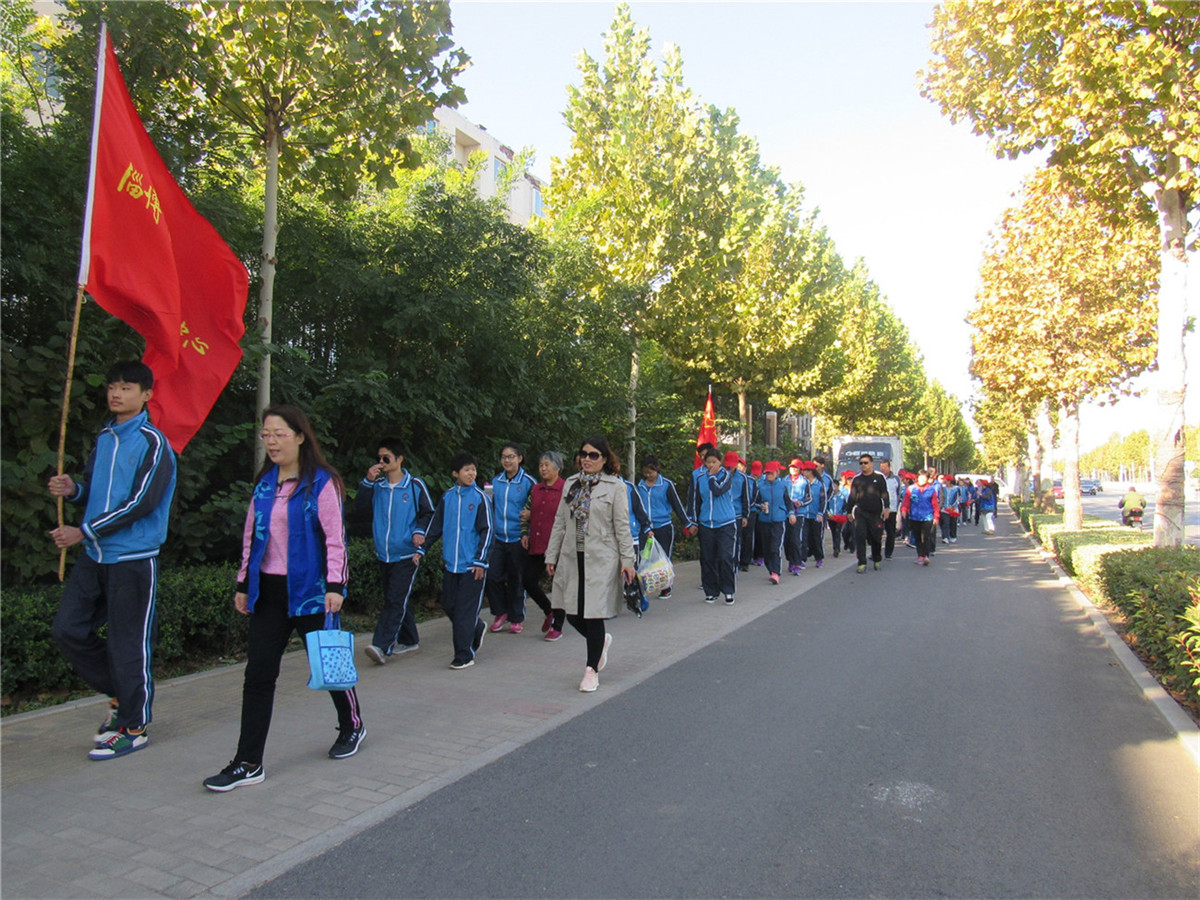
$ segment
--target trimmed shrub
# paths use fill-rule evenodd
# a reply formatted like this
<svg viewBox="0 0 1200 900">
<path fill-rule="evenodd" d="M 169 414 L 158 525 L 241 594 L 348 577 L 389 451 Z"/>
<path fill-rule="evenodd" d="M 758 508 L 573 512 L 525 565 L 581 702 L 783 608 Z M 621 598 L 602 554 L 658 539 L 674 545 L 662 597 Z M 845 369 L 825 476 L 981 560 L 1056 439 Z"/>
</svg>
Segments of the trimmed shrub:
<svg viewBox="0 0 1200 900">
<path fill-rule="evenodd" d="M 1066 571 L 1073 576 L 1081 574 L 1075 554 L 1082 548 L 1101 545 L 1117 548 L 1132 545 L 1149 545 L 1152 541 L 1152 536 L 1143 532 L 1117 526 L 1113 526 L 1111 522 L 1096 521 L 1098 522 L 1084 522 L 1084 531 L 1067 531 L 1055 526 L 1049 526 L 1043 529 L 1050 542 L 1051 548 Z"/>
<path fill-rule="evenodd" d="M 2 614 L 0 625 L 0 693 L 9 696 L 18 694 L 35 695 L 43 693 L 86 689 L 86 684 L 75 675 L 51 637 L 51 626 L 61 595 L 61 586 L 20 589 L 6 588 L 3 595 Z"/>
<path fill-rule="evenodd" d="M 1148 665 L 1161 677 L 1166 685 L 1185 694 L 1194 701 L 1200 700 L 1196 686 L 1197 668 L 1189 647 L 1181 638 L 1189 633 L 1189 618 L 1197 615 L 1194 611 L 1200 591 L 1200 550 L 1192 548 L 1146 548 L 1106 553 L 1100 559 L 1100 579 L 1106 596 L 1127 617 L 1128 631 Z"/>
</svg>

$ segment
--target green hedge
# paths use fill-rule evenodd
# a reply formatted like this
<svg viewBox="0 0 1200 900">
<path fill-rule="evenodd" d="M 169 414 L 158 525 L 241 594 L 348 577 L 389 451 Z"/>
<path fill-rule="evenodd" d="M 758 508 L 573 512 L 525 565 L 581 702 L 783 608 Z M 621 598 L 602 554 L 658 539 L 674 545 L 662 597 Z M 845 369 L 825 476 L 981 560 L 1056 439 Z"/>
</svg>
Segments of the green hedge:
<svg viewBox="0 0 1200 900">
<path fill-rule="evenodd" d="M 1081 575 L 1081 570 L 1075 555 L 1081 548 L 1102 545 L 1118 548 L 1132 545 L 1147 546 L 1152 543 L 1152 535 L 1139 531 L 1114 525 L 1110 522 L 1100 520 L 1093 522 L 1085 522 L 1083 531 L 1067 531 L 1064 526 L 1046 526 L 1041 529 L 1050 547 L 1066 571 L 1073 576 Z"/>
<path fill-rule="evenodd" d="M 1200 615 L 1196 608 L 1200 595 L 1200 549 L 1186 548 L 1149 548 L 1106 553 L 1101 559 L 1099 580 L 1105 594 L 1127 617 L 1128 630 L 1149 666 L 1168 686 L 1186 695 L 1194 702 L 1200 701 Z"/>
<path fill-rule="evenodd" d="M 203 666 L 218 657 L 239 657 L 244 653 L 247 619 L 236 612 L 232 602 L 237 569 L 233 563 L 186 566 L 163 566 L 160 571 L 157 610 L 158 638 L 154 654 L 155 674 Z M 62 586 L 5 589 L 0 617 L 0 693 L 14 699 L 27 699 L 58 692 L 87 690 L 87 685 L 75 675 L 52 640 L 50 629 L 61 596 Z M 357 631 L 372 630 L 383 604 L 381 576 L 370 538 L 353 538 L 347 543 L 351 576 L 346 607 L 347 626 Z M 437 608 L 441 581 L 439 565 L 421 565 L 413 595 L 418 620 L 426 618 Z"/>
</svg>

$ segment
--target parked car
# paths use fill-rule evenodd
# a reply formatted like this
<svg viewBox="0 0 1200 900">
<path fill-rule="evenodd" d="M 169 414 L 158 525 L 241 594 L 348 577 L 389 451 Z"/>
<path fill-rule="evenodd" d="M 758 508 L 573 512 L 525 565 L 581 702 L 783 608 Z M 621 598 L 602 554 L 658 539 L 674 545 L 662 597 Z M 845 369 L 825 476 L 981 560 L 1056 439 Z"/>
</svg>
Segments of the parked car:
<svg viewBox="0 0 1200 900">
<path fill-rule="evenodd" d="M 1064 495 L 1064 488 L 1061 480 L 1055 480 L 1052 485 L 1052 495 L 1054 499 L 1063 499 Z"/>
<path fill-rule="evenodd" d="M 1081 493 L 1088 495 L 1095 495 L 1102 490 L 1098 481 L 1087 479 L 1081 479 L 1080 483 L 1081 487 Z"/>
</svg>

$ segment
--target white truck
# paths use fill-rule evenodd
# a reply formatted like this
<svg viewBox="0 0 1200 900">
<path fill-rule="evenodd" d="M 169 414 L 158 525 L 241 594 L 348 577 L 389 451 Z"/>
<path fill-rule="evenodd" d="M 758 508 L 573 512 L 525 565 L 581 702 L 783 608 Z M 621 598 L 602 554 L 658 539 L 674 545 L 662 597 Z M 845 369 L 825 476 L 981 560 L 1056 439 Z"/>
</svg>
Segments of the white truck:
<svg viewBox="0 0 1200 900">
<path fill-rule="evenodd" d="M 879 462 L 884 459 L 890 460 L 893 472 L 899 471 L 903 466 L 903 452 L 902 441 L 899 436 L 882 436 L 840 435 L 833 438 L 833 456 L 836 466 L 826 466 L 830 472 L 859 471 L 859 459 L 863 453 L 871 454 L 878 472 Z"/>
</svg>

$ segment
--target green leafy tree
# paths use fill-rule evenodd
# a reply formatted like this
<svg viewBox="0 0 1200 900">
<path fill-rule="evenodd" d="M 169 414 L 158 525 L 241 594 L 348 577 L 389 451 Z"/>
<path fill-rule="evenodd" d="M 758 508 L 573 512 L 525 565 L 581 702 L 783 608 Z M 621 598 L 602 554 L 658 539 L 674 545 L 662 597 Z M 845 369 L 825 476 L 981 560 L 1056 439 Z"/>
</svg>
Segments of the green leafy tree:
<svg viewBox="0 0 1200 900">
<path fill-rule="evenodd" d="M 839 312 L 837 348 L 844 357 L 842 376 L 832 388 L 819 392 L 810 402 L 821 424 L 820 443 L 837 434 L 912 434 L 910 423 L 926 384 L 923 365 L 906 328 L 886 303 L 860 263 L 840 281 L 834 293 L 834 303 Z M 779 397 L 780 405 L 787 405 L 787 396 L 811 373 L 795 373 L 784 381 Z"/>
<path fill-rule="evenodd" d="M 668 350 L 702 329 L 697 321 L 725 313 L 711 309 L 713 290 L 737 260 L 726 244 L 728 226 L 735 212 L 734 186 L 746 147 L 736 136 L 736 116 L 701 107 L 684 84 L 679 48 L 668 47 L 661 68 L 651 56 L 649 31 L 636 27 L 627 5 L 621 4 L 605 37 L 603 63 L 582 52 L 579 59 L 581 85 L 570 87 L 564 118 L 573 135 L 571 153 L 565 160 L 554 159 L 552 185 L 547 194 L 547 209 L 557 233 L 590 242 L 597 266 L 594 292 L 612 303 L 604 314 L 619 322 L 629 338 L 629 464 L 635 456 L 640 343 L 651 338 Z"/>
<path fill-rule="evenodd" d="M 1112 400 L 1153 362 L 1155 286 L 1154 230 L 1134 215 L 1114 222 L 1102 207 L 1057 177 L 1055 170 L 1046 169 L 1034 174 L 1026 183 L 1020 204 L 1006 213 L 983 259 L 979 303 L 968 319 L 974 325 L 972 372 L 982 380 L 989 395 L 1008 394 L 1020 404 L 1053 403 L 1060 413 L 1061 442 L 1066 450 L 1064 488 L 1066 524 L 1077 529 L 1083 527 L 1078 478 L 1078 419 L 1080 402 L 1098 396 Z"/>
<path fill-rule="evenodd" d="M 1158 223 L 1159 296 L 1157 350 L 1158 390 L 1156 546 L 1178 546 L 1182 539 L 1186 371 L 1184 348 L 1189 278 L 1195 279 L 1196 232 L 1188 220 L 1200 210 L 1200 19 L 1193 4 L 1104 0 L 1064 3 L 1028 3 L 1021 0 L 955 1 L 937 7 L 932 25 L 933 60 L 925 77 L 925 91 L 953 120 L 970 119 L 976 132 L 988 136 L 997 152 L 1013 157 L 1029 151 L 1049 151 L 1049 161 L 1117 217 L 1126 219 L 1131 201 L 1140 200 Z"/>
<path fill-rule="evenodd" d="M 258 316 L 264 346 L 271 345 L 274 286 L 277 267 L 278 199 L 281 182 L 317 184 L 331 193 L 347 196 L 365 179 L 381 187 L 392 183 L 394 168 L 415 163 L 408 137 L 414 127 L 429 120 L 436 105 L 456 106 L 465 96 L 453 80 L 467 66 L 467 56 L 453 46 L 448 2 L 330 0 L 322 3 L 253 0 L 241 3 L 203 2 L 190 5 L 194 43 L 189 49 L 204 63 L 202 84 L 186 79 L 178 87 L 187 96 L 200 88 L 212 114 L 261 147 L 264 154 L 264 211 Z M 257 404 L 260 411 L 271 402 L 271 354 L 262 354 Z"/>
<path fill-rule="evenodd" d="M 949 470 L 968 467 L 975 455 L 975 446 L 958 401 L 954 396 L 949 394 L 936 379 L 928 383 L 918 403 L 919 414 L 915 417 L 917 428 L 914 435 L 918 446 L 922 449 L 928 465 L 937 459 L 943 468 Z"/>
</svg>

